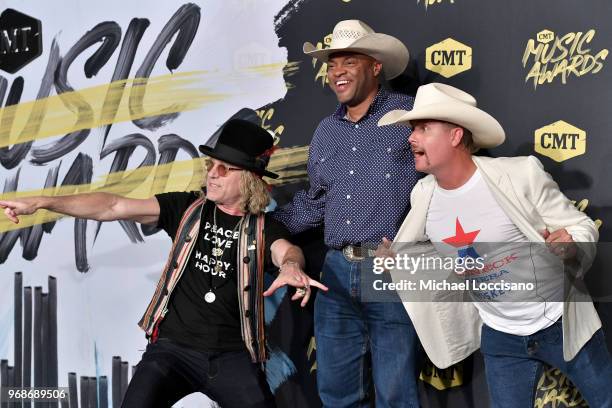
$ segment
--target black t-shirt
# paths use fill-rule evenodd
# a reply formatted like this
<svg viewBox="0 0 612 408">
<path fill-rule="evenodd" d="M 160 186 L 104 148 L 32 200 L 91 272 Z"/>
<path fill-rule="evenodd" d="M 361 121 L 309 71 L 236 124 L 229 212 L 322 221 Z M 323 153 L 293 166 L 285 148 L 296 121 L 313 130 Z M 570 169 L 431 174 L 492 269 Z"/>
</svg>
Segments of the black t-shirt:
<svg viewBox="0 0 612 408">
<path fill-rule="evenodd" d="M 199 235 L 184 271 L 172 294 L 168 307 L 168 312 L 159 327 L 159 337 L 165 337 L 202 351 L 232 351 L 245 349 L 240 328 L 239 307 L 237 294 L 236 265 L 238 237 L 237 225 L 241 217 L 229 215 L 216 208 L 216 226 L 214 222 L 215 203 L 208 200 L 204 205 Z M 195 191 L 188 193 L 164 193 L 156 196 L 160 206 L 160 213 L 158 227 L 166 231 L 170 237 L 174 240 L 183 212 L 199 197 Z M 270 245 L 280 238 L 288 239 L 289 234 L 285 227 L 266 214 L 265 225 L 265 255 L 266 267 L 272 267 Z M 213 303 L 207 303 L 203 298 L 211 288 L 211 277 L 213 291 L 216 297 Z M 217 262 L 221 265 L 220 270 L 216 270 Z"/>
</svg>

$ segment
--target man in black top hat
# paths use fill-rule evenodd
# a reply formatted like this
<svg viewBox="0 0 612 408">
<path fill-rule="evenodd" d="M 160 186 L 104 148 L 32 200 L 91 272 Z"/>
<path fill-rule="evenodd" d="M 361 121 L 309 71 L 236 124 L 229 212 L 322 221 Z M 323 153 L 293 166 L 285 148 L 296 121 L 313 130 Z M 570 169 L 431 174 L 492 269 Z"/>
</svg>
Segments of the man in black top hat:
<svg viewBox="0 0 612 408">
<path fill-rule="evenodd" d="M 273 142 L 272 136 L 258 125 L 246 120 L 230 119 L 222 128 L 214 147 L 200 145 L 200 151 L 206 155 L 207 174 L 203 192 L 165 193 L 146 199 L 132 199 L 105 193 L 96 193 L 57 197 L 33 197 L 0 202 L 8 218 L 18 224 L 20 215 L 29 215 L 41 208 L 76 217 L 101 221 L 128 220 L 154 225 L 166 231 L 174 241 L 155 293 L 140 323 L 150 341 L 132 379 L 122 405 L 126 407 L 168 407 L 190 393 L 202 392 L 224 407 L 272 407 L 275 403 L 260 366 L 267 358 L 264 328 L 263 297 L 288 284 L 297 288 L 292 298 L 304 306 L 310 298 L 312 285 L 327 291 L 325 286 L 310 278 L 303 272 L 304 258 L 301 250 L 286 239 L 289 235 L 283 225 L 263 213 L 269 202 L 267 186 L 261 176 L 276 178 L 276 174 L 266 170 Z M 264 292 L 263 271 L 278 266 L 278 276 L 268 289 Z"/>
</svg>

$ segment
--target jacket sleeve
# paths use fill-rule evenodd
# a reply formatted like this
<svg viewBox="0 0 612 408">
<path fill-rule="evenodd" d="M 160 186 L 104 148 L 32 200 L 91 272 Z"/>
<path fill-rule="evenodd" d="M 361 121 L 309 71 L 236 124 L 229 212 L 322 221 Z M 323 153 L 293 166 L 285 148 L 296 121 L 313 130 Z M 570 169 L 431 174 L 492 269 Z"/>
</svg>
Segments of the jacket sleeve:
<svg viewBox="0 0 612 408">
<path fill-rule="evenodd" d="M 578 259 L 584 272 L 590 267 L 596 254 L 596 244 L 599 238 L 598 230 L 594 222 L 583 212 L 578 210 L 575 206 L 560 190 L 558 185 L 553 179 L 550 174 L 545 171 L 541 162 L 535 156 L 529 156 L 528 162 L 530 186 L 530 194 L 533 200 L 533 204 L 551 232 L 564 227 L 572 237 L 575 242 L 579 243 Z"/>
<path fill-rule="evenodd" d="M 567 230 L 576 242 L 597 242 L 599 237 L 598 231 L 593 220 L 588 217 L 584 212 L 579 211 L 567 197 L 561 192 L 557 183 L 552 179 L 551 175 L 544 171 L 542 163 L 535 156 L 529 156 L 529 164 L 530 194 L 533 199 L 533 203 L 545 223 L 553 230 L 564 228 Z"/>
</svg>

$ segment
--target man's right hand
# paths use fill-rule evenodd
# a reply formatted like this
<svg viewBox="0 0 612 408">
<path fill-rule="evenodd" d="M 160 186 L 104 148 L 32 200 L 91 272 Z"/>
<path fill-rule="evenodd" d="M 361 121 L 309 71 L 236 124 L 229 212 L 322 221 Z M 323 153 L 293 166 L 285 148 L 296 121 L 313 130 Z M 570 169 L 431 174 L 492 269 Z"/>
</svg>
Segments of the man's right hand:
<svg viewBox="0 0 612 408">
<path fill-rule="evenodd" d="M 23 215 L 28 215 L 32 214 L 40 208 L 37 205 L 38 199 L 35 197 L 29 197 L 25 198 L 10 200 L 0 200 L 0 207 L 4 209 L 4 213 L 13 223 L 18 224 L 19 220 L 18 216 Z"/>
<path fill-rule="evenodd" d="M 395 257 L 396 254 L 391 250 L 391 246 L 393 242 L 388 239 L 385 237 L 382 238 L 382 242 L 377 248 L 375 254 L 376 257 L 385 258 L 391 257 L 391 258 Z"/>
<path fill-rule="evenodd" d="M 378 246 L 375 253 L 375 257 L 378 258 L 384 259 L 389 258 L 393 258 L 397 255 L 396 254 L 391 248 L 393 242 L 384 236 L 382 239 L 382 243 Z M 389 272 L 386 268 L 384 272 Z"/>
</svg>

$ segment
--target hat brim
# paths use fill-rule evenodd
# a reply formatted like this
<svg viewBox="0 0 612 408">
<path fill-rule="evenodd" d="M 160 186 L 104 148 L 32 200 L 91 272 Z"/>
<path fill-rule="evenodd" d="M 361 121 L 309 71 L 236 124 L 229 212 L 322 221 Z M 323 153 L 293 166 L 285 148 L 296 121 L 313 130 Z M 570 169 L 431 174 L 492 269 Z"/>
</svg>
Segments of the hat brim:
<svg viewBox="0 0 612 408">
<path fill-rule="evenodd" d="M 214 150 L 210 147 L 205 145 L 199 145 L 199 151 L 205 155 L 213 158 L 236 166 L 248 171 L 250 171 L 259 175 L 264 176 L 275 179 L 276 179 L 280 176 L 278 174 L 271 172 L 267 170 L 262 170 L 256 167 L 252 162 L 248 162 L 245 160 L 238 160 L 230 155 L 222 154 L 224 153 Z"/>
<path fill-rule="evenodd" d="M 346 47 L 340 48 L 333 48 L 317 49 L 316 46 L 309 42 L 303 43 L 303 52 L 307 55 L 322 61 L 327 62 L 331 54 L 339 52 L 355 52 L 371 56 L 382 63 L 383 67 L 383 71 L 386 79 L 392 79 L 402 74 L 408 65 L 409 57 L 409 52 L 405 45 L 399 40 L 392 36 L 380 33 L 375 33 L 363 37 L 355 41 Z"/>
<path fill-rule="evenodd" d="M 398 110 L 390 111 L 381 118 L 378 123 L 379 126 L 392 125 L 412 126 L 411 121 L 416 120 L 430 119 L 444 121 L 459 125 L 469 130 L 472 134 L 474 145 L 480 148 L 492 148 L 501 145 L 505 140 L 505 133 L 502 126 L 497 120 L 487 113 L 473 106 L 463 104 L 448 102 L 450 103 L 437 103 L 415 107 L 412 111 Z"/>
</svg>

